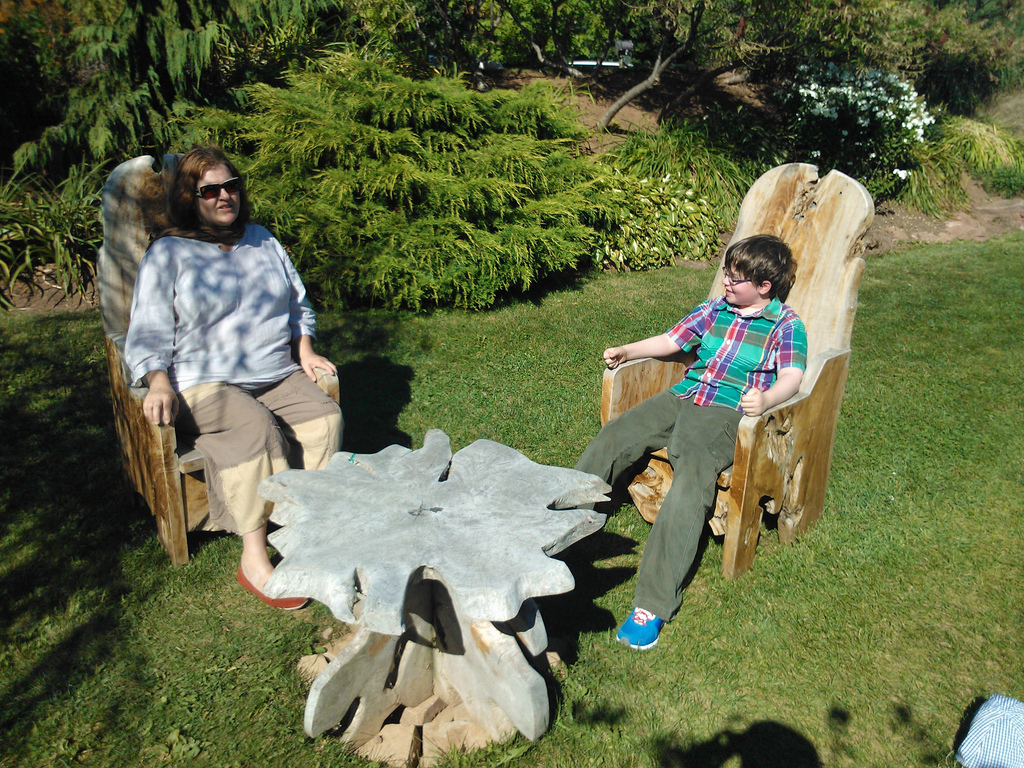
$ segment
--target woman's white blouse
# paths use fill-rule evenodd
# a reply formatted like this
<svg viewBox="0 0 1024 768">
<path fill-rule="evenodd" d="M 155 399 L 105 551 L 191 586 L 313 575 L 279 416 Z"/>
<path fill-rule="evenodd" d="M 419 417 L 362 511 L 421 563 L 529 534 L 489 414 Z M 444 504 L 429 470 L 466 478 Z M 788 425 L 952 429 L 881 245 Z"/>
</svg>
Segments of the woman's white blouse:
<svg viewBox="0 0 1024 768">
<path fill-rule="evenodd" d="M 134 382 L 153 370 L 165 370 L 177 392 L 206 382 L 224 382 L 245 387 L 255 387 L 272 383 L 299 369 L 291 354 L 290 341 L 302 335 L 314 336 L 315 317 L 299 275 L 280 243 L 263 226 L 248 224 L 243 238 L 228 252 L 217 244 L 179 237 L 165 237 L 154 242 L 140 262 L 126 344 L 126 357 Z"/>
</svg>

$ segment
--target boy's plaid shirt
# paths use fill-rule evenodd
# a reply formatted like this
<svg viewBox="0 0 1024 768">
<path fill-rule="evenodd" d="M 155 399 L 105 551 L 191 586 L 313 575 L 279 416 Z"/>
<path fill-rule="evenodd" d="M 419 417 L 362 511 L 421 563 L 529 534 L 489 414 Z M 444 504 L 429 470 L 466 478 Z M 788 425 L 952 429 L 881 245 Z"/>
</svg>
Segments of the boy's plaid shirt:
<svg viewBox="0 0 1024 768">
<path fill-rule="evenodd" d="M 756 388 L 764 392 L 774 383 L 778 370 L 789 367 L 806 369 L 807 339 L 804 324 L 792 309 L 775 298 L 757 314 L 741 316 L 722 296 L 702 303 L 667 333 L 685 352 L 699 346 L 697 360 L 689 367 L 683 380 L 670 389 L 681 398 L 692 398 L 696 405 L 719 405 L 739 410 L 740 396 L 749 389 Z"/>
</svg>

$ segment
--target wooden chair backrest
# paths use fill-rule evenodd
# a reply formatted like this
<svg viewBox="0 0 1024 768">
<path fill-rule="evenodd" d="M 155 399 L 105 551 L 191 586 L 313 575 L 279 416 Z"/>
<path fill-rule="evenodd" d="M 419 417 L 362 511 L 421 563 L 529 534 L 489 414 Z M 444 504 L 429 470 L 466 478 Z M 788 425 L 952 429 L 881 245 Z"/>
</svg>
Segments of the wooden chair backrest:
<svg viewBox="0 0 1024 768">
<path fill-rule="evenodd" d="M 759 178 L 745 196 L 730 244 L 755 234 L 777 235 L 788 244 L 797 263 L 796 282 L 786 301 L 804 321 L 808 334 L 808 358 L 829 349 L 840 350 L 849 348 L 860 280 L 864 264 L 859 243 L 873 220 L 874 208 L 871 196 L 859 182 L 834 169 L 819 181 L 817 167 L 807 164 L 789 164 L 774 168 Z M 709 297 L 723 295 L 724 253 Z"/>
<path fill-rule="evenodd" d="M 149 246 L 151 235 L 167 227 L 166 193 L 171 183 L 179 155 L 164 155 L 162 171 L 156 172 L 154 158 L 147 156 L 137 157 L 117 165 L 102 189 L 102 207 L 104 238 L 97 260 L 97 286 L 104 332 L 120 341 L 128 330 L 134 289 L 139 263 Z"/>
</svg>

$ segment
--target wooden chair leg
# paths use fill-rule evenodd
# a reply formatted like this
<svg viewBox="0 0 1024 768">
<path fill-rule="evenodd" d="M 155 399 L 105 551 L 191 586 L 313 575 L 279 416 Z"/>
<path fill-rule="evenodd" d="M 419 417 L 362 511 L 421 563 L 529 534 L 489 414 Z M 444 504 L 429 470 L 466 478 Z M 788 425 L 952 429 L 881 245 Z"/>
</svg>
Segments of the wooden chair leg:
<svg viewBox="0 0 1024 768">
<path fill-rule="evenodd" d="M 728 510 L 725 523 L 722 570 L 723 576 L 730 579 L 738 577 L 750 570 L 754 560 L 760 529 L 762 511 L 758 495 L 753 492 L 745 492 L 748 487 L 747 479 L 734 472 L 731 487 L 726 491 Z"/>
<path fill-rule="evenodd" d="M 175 566 L 183 565 L 188 562 L 187 523 L 182 491 L 182 481 L 177 462 L 174 429 L 167 427 L 152 427 L 154 434 L 151 445 L 153 453 L 151 461 L 155 471 L 151 508 L 157 523 L 159 540 Z"/>
</svg>

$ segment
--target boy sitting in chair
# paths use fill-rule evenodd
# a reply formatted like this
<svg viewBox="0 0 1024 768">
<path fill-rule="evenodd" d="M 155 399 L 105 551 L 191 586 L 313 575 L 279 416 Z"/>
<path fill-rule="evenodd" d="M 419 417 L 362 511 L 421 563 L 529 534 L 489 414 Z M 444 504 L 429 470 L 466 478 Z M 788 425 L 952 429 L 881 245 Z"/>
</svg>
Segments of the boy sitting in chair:
<svg viewBox="0 0 1024 768">
<path fill-rule="evenodd" d="M 707 511 L 713 502 L 718 474 L 733 462 L 738 425 L 742 415 L 755 416 L 793 396 L 798 391 L 806 364 L 807 339 L 804 325 L 791 308 L 783 303 L 794 281 L 796 268 L 788 245 L 773 235 L 757 235 L 732 244 L 724 257 L 724 296 L 703 302 L 667 333 L 603 351 L 604 362 L 611 369 L 631 359 L 667 356 L 699 347 L 696 361 L 689 366 L 682 381 L 607 423 L 586 448 L 575 468 L 613 483 L 624 475 L 633 478 L 636 463 L 648 453 L 665 447 L 675 476 L 646 543 L 639 568 L 633 610 L 618 631 L 617 641 L 634 649 L 647 650 L 656 644 L 662 627 L 681 605 L 682 585 L 694 559 Z"/>
</svg>

